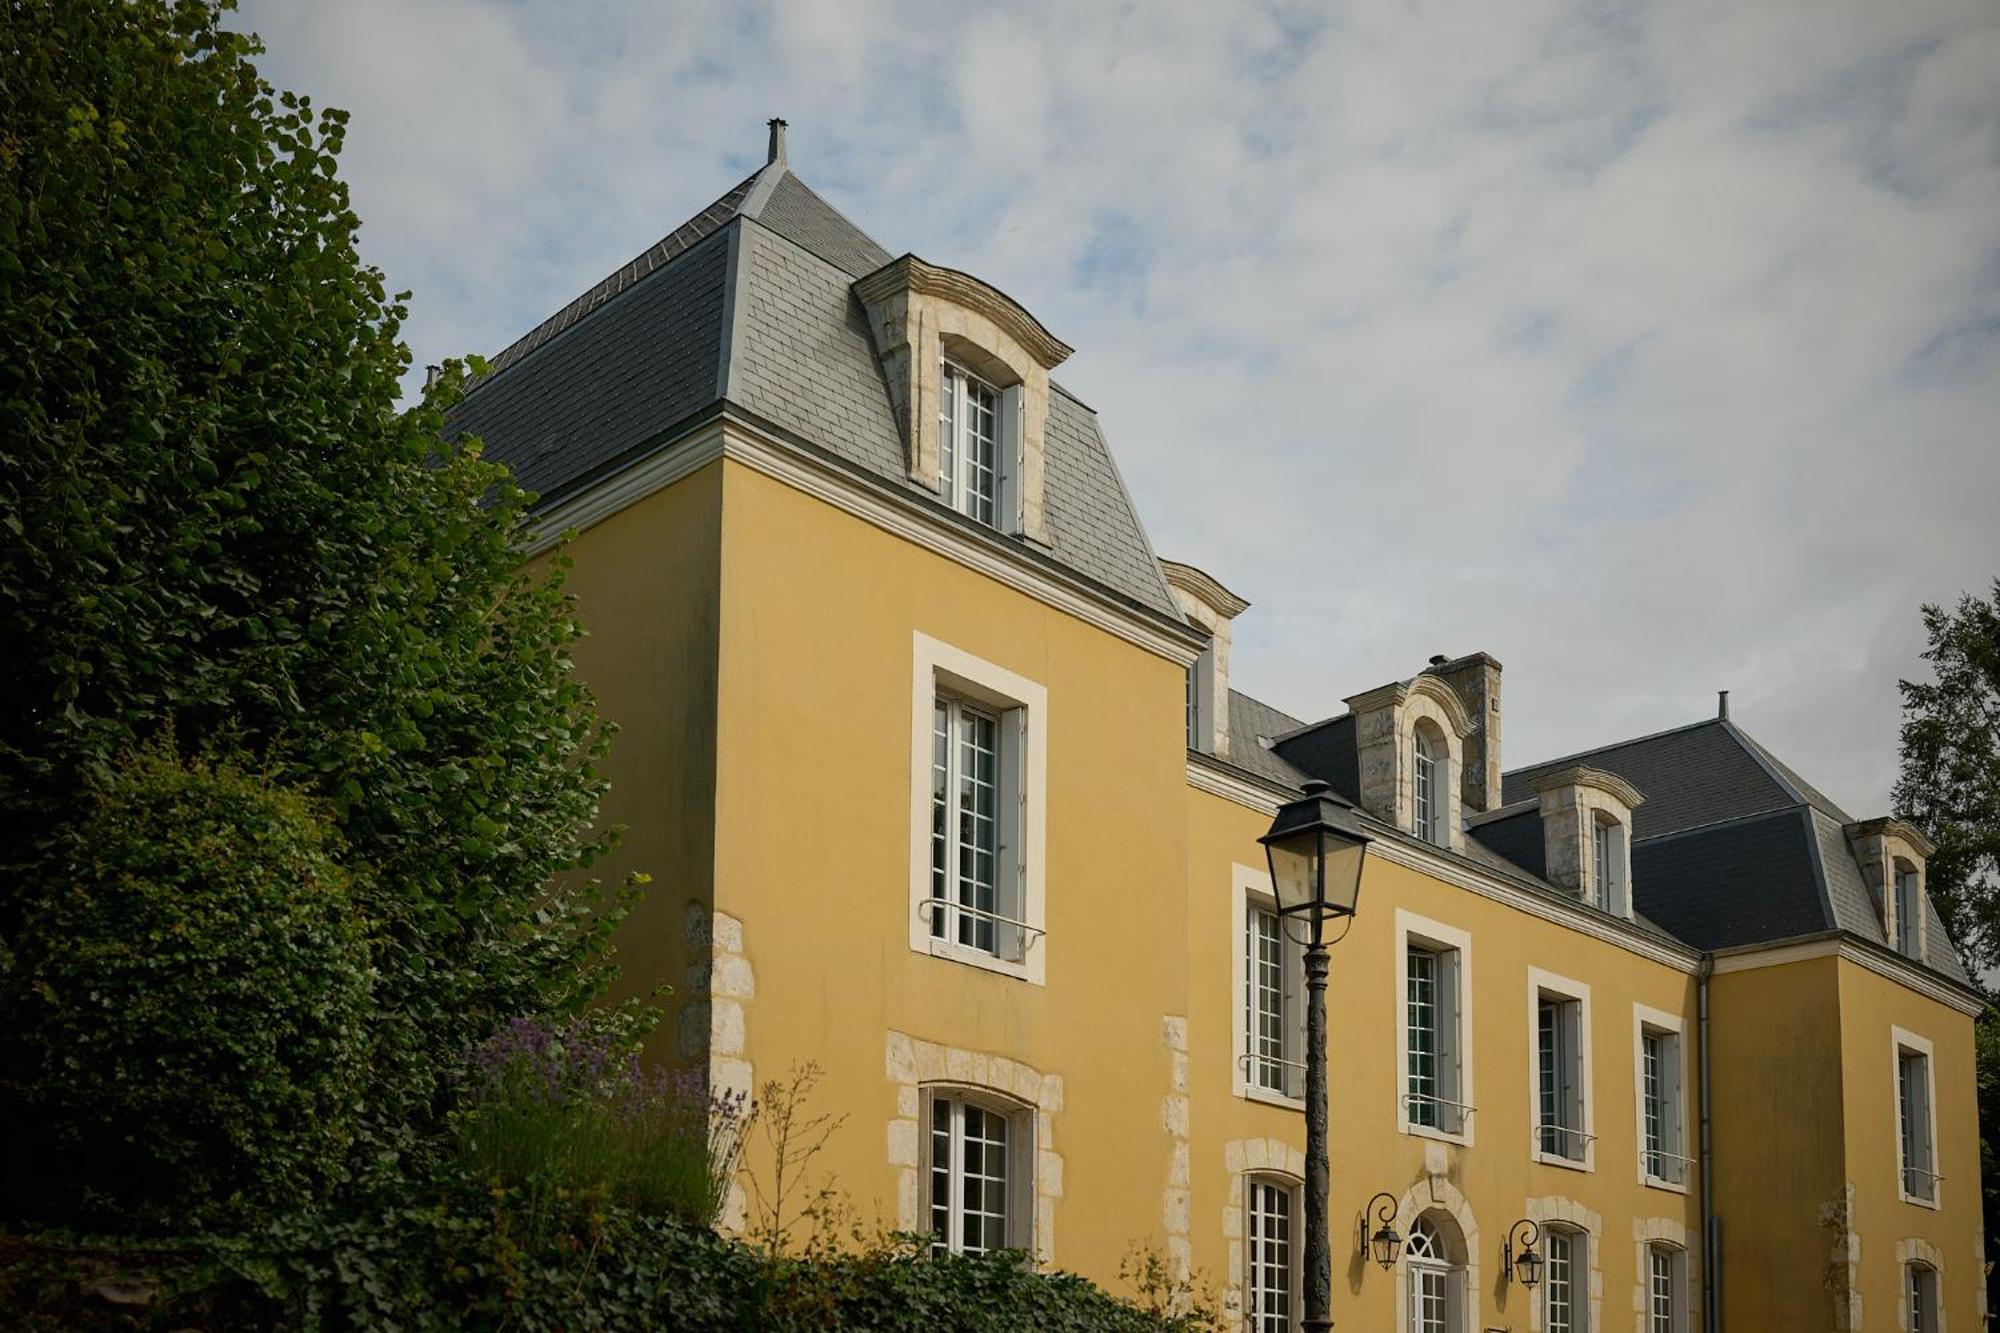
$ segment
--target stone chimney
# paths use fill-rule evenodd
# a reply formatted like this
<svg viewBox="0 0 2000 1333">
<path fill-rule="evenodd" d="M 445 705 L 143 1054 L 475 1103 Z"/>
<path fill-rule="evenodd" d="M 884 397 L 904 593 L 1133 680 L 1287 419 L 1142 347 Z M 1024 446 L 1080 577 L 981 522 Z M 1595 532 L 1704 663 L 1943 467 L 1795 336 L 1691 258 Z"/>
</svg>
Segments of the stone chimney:
<svg viewBox="0 0 2000 1333">
<path fill-rule="evenodd" d="M 1486 652 L 1478 652 L 1455 659 L 1433 658 L 1428 672 L 1441 678 L 1461 699 L 1474 728 L 1463 744 L 1463 761 L 1461 769 L 1461 800 L 1467 814 L 1477 814 L 1496 809 L 1502 804 L 1502 770 L 1500 693 L 1502 664 Z"/>
<path fill-rule="evenodd" d="M 1230 644 L 1232 621 L 1249 607 L 1249 603 L 1220 585 L 1212 576 L 1191 565 L 1163 560 L 1159 564 L 1178 609 L 1191 625 L 1209 633 L 1209 647 L 1190 669 L 1190 694 L 1193 713 L 1189 749 L 1228 758 L 1231 742 L 1228 717 Z"/>
</svg>

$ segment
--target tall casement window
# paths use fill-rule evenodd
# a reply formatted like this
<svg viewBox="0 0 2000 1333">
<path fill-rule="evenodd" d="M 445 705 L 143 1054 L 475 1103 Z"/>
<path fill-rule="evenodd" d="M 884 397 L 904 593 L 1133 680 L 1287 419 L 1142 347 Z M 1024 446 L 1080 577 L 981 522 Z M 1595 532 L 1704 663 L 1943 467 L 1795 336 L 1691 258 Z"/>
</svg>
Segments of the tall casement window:
<svg viewBox="0 0 2000 1333">
<path fill-rule="evenodd" d="M 1300 1001 L 1303 949 L 1289 938 L 1277 913 L 1265 901 L 1253 898 L 1246 903 L 1244 949 L 1244 1081 L 1248 1087 L 1289 1098 L 1303 1097 L 1302 1031 Z"/>
<path fill-rule="evenodd" d="M 1896 1067 L 1902 1196 L 1908 1201 L 1935 1205 L 1939 1178 L 1935 1171 L 1932 1107 L 1931 1063 L 1929 1049 L 1899 1041 L 1896 1050 Z"/>
<path fill-rule="evenodd" d="M 1004 791 L 1000 719 L 991 709 L 943 694 L 934 701 L 932 795 L 932 895 L 940 906 L 930 914 L 932 935 L 996 957 L 1019 958 L 1021 948 L 1020 912 L 1014 876 L 1003 873 L 1001 825 Z"/>
<path fill-rule="evenodd" d="M 1646 1333 L 1685 1333 L 1687 1310 L 1685 1252 L 1675 1248 L 1655 1244 L 1647 1249 L 1646 1313 Z"/>
<path fill-rule="evenodd" d="M 1537 1146 L 1542 1156 L 1580 1164 L 1584 1161 L 1589 1140 L 1587 1135 L 1583 1032 L 1583 1004 L 1579 998 L 1542 991 L 1537 1000 Z"/>
<path fill-rule="evenodd" d="M 1250 1333 L 1290 1333 L 1294 1327 L 1295 1293 L 1297 1289 L 1297 1194 L 1293 1185 L 1283 1179 L 1252 1176 L 1247 1181 L 1248 1250 L 1246 1308 Z"/>
<path fill-rule="evenodd" d="M 1922 959 L 1921 937 L 1922 904 L 1917 870 L 1906 862 L 1897 861 L 1895 867 L 1896 949 L 1907 957 Z"/>
<path fill-rule="evenodd" d="M 1406 1107 L 1408 1124 L 1455 1134 L 1464 1132 L 1466 1107 L 1462 1103 L 1460 1047 L 1459 951 L 1412 941 L 1406 952 Z"/>
<path fill-rule="evenodd" d="M 1588 1234 L 1560 1228 L 1550 1228 L 1545 1231 L 1544 1333 L 1586 1333 L 1588 1326 Z"/>
<path fill-rule="evenodd" d="M 1029 1113 L 952 1089 L 937 1089 L 929 1093 L 928 1177 L 929 1181 L 932 1252 L 976 1254 L 1027 1246 L 1030 1187 L 1032 1119 Z"/>
<path fill-rule="evenodd" d="M 1039 985 L 1045 980 L 1046 954 L 1042 853 L 1045 833 L 1047 694 L 1042 686 L 919 633 L 914 633 L 911 814 L 910 947 L 916 951 L 1008 974 Z"/>
<path fill-rule="evenodd" d="M 1682 1149 L 1681 1080 L 1682 1057 L 1680 1033 L 1642 1024 L 1639 1045 L 1640 1073 L 1641 1155 L 1642 1176 L 1646 1183 L 1686 1186 L 1689 1162 Z"/>
<path fill-rule="evenodd" d="M 1462 1333 L 1465 1312 L 1464 1265 L 1453 1238 L 1433 1215 L 1426 1214 L 1413 1221 L 1404 1251 L 1409 1283 L 1408 1308 L 1410 1333 Z"/>
<path fill-rule="evenodd" d="M 1905 1327 L 1909 1333 L 1940 1333 L 1939 1313 L 1938 1279 L 1936 1270 L 1925 1264 L 1913 1263 L 1906 1266 L 1905 1297 L 1907 1308 Z"/>
<path fill-rule="evenodd" d="M 1187 748 L 1200 752 L 1211 752 L 1214 747 L 1214 708 L 1226 706 L 1226 701 L 1215 700 L 1215 650 L 1212 644 L 1189 666 L 1187 674 L 1185 719 Z"/>
<path fill-rule="evenodd" d="M 947 360 L 942 367 L 939 446 L 940 494 L 953 508 L 982 523 L 994 524 L 999 477 L 998 456 L 999 391 Z"/>
<path fill-rule="evenodd" d="M 1414 831 L 1418 837 L 1437 845 L 1444 845 L 1444 777 L 1448 762 L 1440 746 L 1420 727 L 1415 733 L 1413 741 Z"/>
</svg>

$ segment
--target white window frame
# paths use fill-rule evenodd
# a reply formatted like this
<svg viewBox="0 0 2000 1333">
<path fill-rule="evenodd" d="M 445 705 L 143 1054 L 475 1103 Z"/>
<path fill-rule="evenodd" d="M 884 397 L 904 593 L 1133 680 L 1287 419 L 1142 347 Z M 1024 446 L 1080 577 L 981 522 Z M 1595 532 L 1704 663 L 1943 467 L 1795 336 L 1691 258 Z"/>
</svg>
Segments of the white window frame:
<svg viewBox="0 0 2000 1333">
<path fill-rule="evenodd" d="M 1411 762 L 1411 798 L 1412 832 L 1422 841 L 1438 847 L 1449 848 L 1450 787 L 1453 780 L 1449 741 L 1429 735 L 1420 722 L 1410 728 Z M 1426 766 L 1429 771 L 1428 783 L 1425 778 Z"/>
<path fill-rule="evenodd" d="M 1215 752 L 1216 714 L 1215 646 L 1212 641 L 1188 668 L 1186 692 L 1186 707 L 1187 749 L 1201 753 Z"/>
<path fill-rule="evenodd" d="M 1534 967 L 1528 968 L 1529 1123 L 1531 1127 L 1531 1158 L 1537 1162 L 1583 1172 L 1595 1171 L 1594 1068 L 1592 1048 L 1592 1010 L 1589 985 Z M 1580 1140 L 1581 1154 L 1575 1157 L 1544 1150 L 1542 1133 L 1540 1059 L 1540 1010 L 1543 997 L 1576 1003 L 1577 1078 L 1577 1108 L 1582 1122 L 1563 1138 L 1566 1143 Z"/>
<path fill-rule="evenodd" d="M 1932 1264 L 1918 1260 L 1910 1260 L 1903 1265 L 1902 1320 L 1901 1327 L 1909 1333 L 1942 1333 L 1941 1290 L 1942 1285 L 1939 1270 Z"/>
<path fill-rule="evenodd" d="M 1045 875 L 1048 707 L 1046 687 L 916 630 L 912 639 L 909 946 L 915 952 L 955 961 L 1041 985 L 1046 983 L 1047 956 Z M 1019 957 L 1000 956 L 933 936 L 931 821 L 934 706 L 940 693 L 978 705 L 998 716 L 1001 748 L 1000 848 L 995 877 L 1012 876 L 1014 893 L 999 893 L 999 903 L 1018 902 Z"/>
<path fill-rule="evenodd" d="M 1244 1216 L 1244 1258 L 1243 1325 L 1247 1333 L 1259 1333 L 1263 1326 L 1258 1317 L 1257 1296 L 1258 1258 L 1257 1254 L 1259 1215 L 1254 1205 L 1258 1187 L 1282 1191 L 1287 1204 L 1286 1280 L 1289 1317 L 1283 1327 L 1288 1331 L 1296 1328 L 1302 1316 L 1302 1254 L 1304 1242 L 1301 1182 L 1289 1176 L 1270 1172 L 1244 1174 L 1241 1181 Z"/>
<path fill-rule="evenodd" d="M 1231 1092 L 1239 1097 L 1296 1110 L 1303 1107 L 1304 1012 L 1303 946 L 1292 940 L 1290 931 L 1283 930 L 1286 980 L 1290 1004 L 1284 1054 L 1290 1086 L 1297 1088 L 1295 1096 L 1263 1086 L 1250 1077 L 1251 1054 L 1248 1038 L 1249 966 L 1247 944 L 1250 910 L 1253 905 L 1275 911 L 1268 871 L 1237 863 L 1232 865 L 1230 902 L 1231 940 L 1230 1000 L 1227 1011 L 1232 1015 Z"/>
<path fill-rule="evenodd" d="M 1643 1307 L 1641 1327 L 1644 1333 L 1687 1333 L 1690 1317 L 1689 1305 L 1688 1252 L 1684 1248 L 1654 1241 L 1644 1246 L 1644 1270 L 1642 1274 Z M 1656 1255 L 1668 1260 L 1668 1311 L 1665 1323 L 1660 1320 L 1657 1307 L 1658 1293 L 1656 1273 Z"/>
<path fill-rule="evenodd" d="M 964 1110 L 969 1106 L 1002 1119 L 1008 1128 L 1004 1160 L 1005 1248 L 1032 1250 L 1036 1198 L 1034 1176 L 1037 1164 L 1034 1110 L 1015 1100 L 978 1087 L 953 1084 L 934 1084 L 922 1086 L 920 1213 L 934 1249 L 943 1248 L 952 1253 L 963 1253 L 964 1184 L 963 1155 Z M 946 1106 L 950 1122 L 947 1173 L 949 1185 L 946 1209 L 948 1236 L 942 1248 L 935 1239 L 932 1193 L 936 1168 L 935 1119 L 939 1105 Z"/>
<path fill-rule="evenodd" d="M 1891 858 L 1891 891 L 1893 896 L 1896 933 L 1891 943 L 1893 948 L 1904 956 L 1920 961 L 1925 959 L 1925 916 L 1922 874 L 1912 863 L 1900 858 Z"/>
<path fill-rule="evenodd" d="M 1422 1291 L 1425 1273 L 1443 1277 L 1446 1310 L 1444 1324 L 1447 1333 L 1464 1333 L 1469 1308 L 1475 1304 L 1470 1291 L 1470 1281 L 1466 1265 L 1453 1261 L 1449 1255 L 1416 1257 L 1406 1241 L 1402 1262 L 1405 1272 L 1405 1303 L 1407 1311 L 1407 1328 L 1414 1333 L 1427 1333 L 1422 1322 Z M 1437 1235 L 1437 1226 L 1420 1214 L 1411 1222 L 1413 1238 L 1417 1224 L 1421 1224 Z M 1439 1234 L 1440 1246 L 1445 1239 Z"/>
<path fill-rule="evenodd" d="M 1019 487 L 1009 483 L 1009 474 L 1017 469 L 1008 467 L 1009 431 L 1009 403 L 1003 389 L 948 356 L 941 362 L 939 384 L 939 496 L 948 507 L 979 524 L 1013 532 L 1015 525 L 1008 522 L 1008 502 Z M 968 483 L 969 456 L 965 446 L 969 441 L 969 385 L 985 391 L 992 399 L 992 474 L 990 495 L 980 496 Z M 970 506 L 975 497 L 990 502 L 991 516 L 981 516 Z M 945 423 L 949 403 L 950 427 Z"/>
<path fill-rule="evenodd" d="M 1395 915 L 1394 948 L 1397 1059 L 1395 1092 L 1398 1130 L 1404 1134 L 1472 1147 L 1476 1136 L 1476 1099 L 1474 1095 L 1473 1029 L 1465 998 L 1473 993 L 1472 940 L 1469 932 L 1398 908 Z M 1409 953 L 1411 945 L 1452 954 L 1451 998 L 1456 1020 L 1448 1035 L 1455 1043 L 1456 1083 L 1455 1094 L 1444 1099 L 1458 1104 L 1462 1127 L 1457 1133 L 1411 1121 L 1409 1089 L 1409 1027 L 1407 1015 L 1409 975 Z"/>
<path fill-rule="evenodd" d="M 1633 914 L 1629 882 L 1630 835 L 1628 826 L 1609 812 L 1600 809 L 1589 811 L 1594 906 L 1610 914 L 1630 919 Z"/>
<path fill-rule="evenodd" d="M 1691 1077 L 1691 1056 L 1685 1034 L 1686 1020 L 1679 1014 L 1636 1003 L 1633 1007 L 1633 1049 L 1635 1128 L 1638 1182 L 1645 1186 L 1684 1195 L 1689 1194 L 1696 1164 L 1687 1150 L 1689 1119 L 1687 1111 Z M 1677 1183 L 1669 1177 L 1655 1176 L 1649 1170 L 1649 1153 L 1646 1146 L 1646 1108 L 1644 1044 L 1648 1034 L 1672 1037 L 1675 1057 L 1666 1089 L 1669 1127 L 1664 1155 L 1679 1161 L 1684 1179 Z"/>
<path fill-rule="evenodd" d="M 1898 1196 L 1903 1202 L 1933 1210 L 1941 1208 L 1942 1176 L 1937 1170 L 1939 1142 L 1936 1129 L 1935 1067 L 1934 1045 L 1931 1040 L 1899 1027 L 1892 1027 L 1891 1099 L 1894 1110 L 1892 1126 L 1895 1137 L 1896 1181 Z M 1906 1160 L 1903 1106 L 1903 1062 L 1906 1055 L 1921 1057 L 1924 1080 L 1921 1091 L 1923 1104 L 1918 1110 L 1919 1123 L 1924 1133 L 1927 1165 L 1919 1166 Z M 1927 1198 L 1911 1193 L 1907 1188 L 1912 1169 L 1929 1174 L 1931 1197 Z"/>
<path fill-rule="evenodd" d="M 1543 1229 L 1546 1254 L 1540 1314 L 1543 1333 L 1590 1333 L 1591 1246 L 1592 1238 L 1588 1231 L 1575 1227 L 1545 1224 Z M 1555 1293 L 1555 1244 L 1558 1239 L 1568 1245 L 1568 1325 L 1559 1330 L 1554 1323 L 1553 1312 Z"/>
</svg>

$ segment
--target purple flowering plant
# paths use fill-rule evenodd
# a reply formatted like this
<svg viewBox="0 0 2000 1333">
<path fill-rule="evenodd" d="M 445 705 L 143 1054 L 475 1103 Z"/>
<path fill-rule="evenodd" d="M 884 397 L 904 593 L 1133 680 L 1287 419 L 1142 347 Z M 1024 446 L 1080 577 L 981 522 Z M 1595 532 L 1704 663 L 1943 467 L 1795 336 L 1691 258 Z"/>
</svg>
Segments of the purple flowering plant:
<svg viewBox="0 0 2000 1333">
<path fill-rule="evenodd" d="M 575 1207 L 608 1203 L 712 1226 L 727 1196 L 753 1112 L 745 1094 L 711 1091 L 701 1072 L 647 1068 L 627 1039 L 586 1017 L 553 1023 L 517 1017 L 469 1053 L 456 1120 L 458 1163 L 476 1179 L 520 1193 L 534 1218 L 547 1218 Z"/>
</svg>

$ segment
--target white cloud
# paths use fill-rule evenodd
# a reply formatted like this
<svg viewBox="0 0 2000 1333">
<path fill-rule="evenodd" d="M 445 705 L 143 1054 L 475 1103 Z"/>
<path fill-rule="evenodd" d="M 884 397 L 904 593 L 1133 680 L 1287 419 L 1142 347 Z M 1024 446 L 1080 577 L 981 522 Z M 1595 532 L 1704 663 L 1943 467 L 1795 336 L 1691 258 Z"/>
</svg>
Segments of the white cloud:
<svg viewBox="0 0 2000 1333">
<path fill-rule="evenodd" d="M 1918 604 L 1984 585 L 2000 564 L 2000 79 L 2000 15 L 1980 0 L 1578 5 L 1073 3 L 953 8 L 886 0 L 539 7 L 451 0 L 307 7 L 252 0 L 242 18 L 270 41 L 270 76 L 356 113 L 346 162 L 370 255 L 416 294 L 410 336 L 421 360 L 500 345 L 721 193 L 761 161 L 764 116 L 791 119 L 793 167 L 884 243 L 977 271 L 1027 303 L 1080 352 L 1061 377 L 1100 411 L 1158 548 L 1204 566 L 1257 603 L 1238 631 L 1238 682 L 1289 710 L 1312 715 L 1439 652 L 1489 649 L 1508 664 L 1509 756 L 1522 762 L 1703 716 L 1728 685 L 1738 720 L 1860 815 L 1884 810 L 1895 763 L 1896 677 L 1920 670 Z"/>
</svg>

